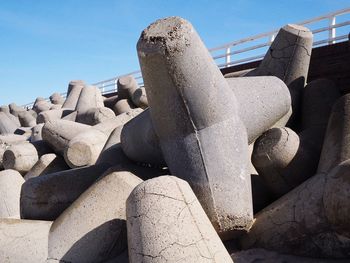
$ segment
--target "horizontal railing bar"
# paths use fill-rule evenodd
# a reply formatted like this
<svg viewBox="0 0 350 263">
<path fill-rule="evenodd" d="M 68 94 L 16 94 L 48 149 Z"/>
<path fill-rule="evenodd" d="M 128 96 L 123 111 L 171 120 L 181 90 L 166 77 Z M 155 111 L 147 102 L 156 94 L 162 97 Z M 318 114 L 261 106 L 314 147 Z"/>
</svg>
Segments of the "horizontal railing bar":
<svg viewBox="0 0 350 263">
<path fill-rule="evenodd" d="M 251 61 L 263 58 L 266 55 L 264 54 L 262 55 L 261 55 L 250 57 L 245 59 L 237 60 L 233 62 L 226 63 L 218 65 L 219 69 L 220 68 L 224 66 L 231 65 L 235 65 L 240 63 L 245 62 Z"/>
<path fill-rule="evenodd" d="M 323 40 L 318 41 L 313 43 L 313 46 L 317 46 L 324 43 L 328 43 L 330 41 L 336 41 L 344 39 L 347 39 L 348 37 L 348 35 L 342 35 L 337 37 L 336 37 Z"/>
<path fill-rule="evenodd" d="M 225 57 L 228 55 L 233 55 L 242 53 L 256 49 L 268 46 L 271 44 L 269 42 L 265 42 L 267 43 L 257 45 L 250 47 L 242 49 L 235 51 L 229 52 L 231 53 L 226 53 L 222 55 L 220 55 L 213 57 L 214 60 Z"/>
<path fill-rule="evenodd" d="M 350 25 L 350 21 L 346 21 L 346 22 L 341 23 L 326 27 L 318 29 L 312 31 L 313 34 L 316 34 L 321 32 L 328 31 L 334 28 L 342 27 L 343 26 Z"/>
</svg>

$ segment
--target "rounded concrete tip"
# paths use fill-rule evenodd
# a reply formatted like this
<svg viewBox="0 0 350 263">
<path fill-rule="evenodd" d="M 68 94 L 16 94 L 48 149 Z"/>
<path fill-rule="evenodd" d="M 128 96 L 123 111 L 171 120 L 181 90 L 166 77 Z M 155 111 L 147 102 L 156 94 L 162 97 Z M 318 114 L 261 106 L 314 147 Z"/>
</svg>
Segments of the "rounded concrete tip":
<svg viewBox="0 0 350 263">
<path fill-rule="evenodd" d="M 302 37 L 312 37 L 312 33 L 308 28 L 301 25 L 293 24 L 286 24 L 282 29 L 293 34 L 298 35 Z"/>
<path fill-rule="evenodd" d="M 191 34 L 194 30 L 190 22 L 180 17 L 174 17 L 169 17 L 162 19 L 157 20 L 151 24 L 142 32 L 139 40 L 137 44 L 137 49 L 139 50 L 148 49 L 154 47 L 162 47 L 166 49 L 171 47 L 176 48 L 175 50 L 179 51 L 181 48 L 181 46 L 188 45 L 188 39 L 187 35 Z"/>
</svg>

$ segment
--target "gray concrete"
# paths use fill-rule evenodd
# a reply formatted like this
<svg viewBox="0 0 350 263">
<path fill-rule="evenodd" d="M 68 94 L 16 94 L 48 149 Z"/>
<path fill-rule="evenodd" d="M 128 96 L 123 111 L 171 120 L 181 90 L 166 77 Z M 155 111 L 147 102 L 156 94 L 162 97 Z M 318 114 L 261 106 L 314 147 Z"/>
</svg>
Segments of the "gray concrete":
<svg viewBox="0 0 350 263">
<path fill-rule="evenodd" d="M 350 121 L 348 117 L 350 114 L 350 94 L 347 94 L 337 100 L 332 109 L 331 115 L 328 122 L 327 130 L 325 136 L 321 154 L 319 164 L 317 169 L 318 173 L 326 173 L 342 162 L 346 160 L 350 159 Z"/>
<path fill-rule="evenodd" d="M 324 127 L 324 133 L 328 122 L 329 117 L 331 113 L 332 107 L 336 101 L 341 95 L 339 90 L 333 81 L 326 79 L 317 79 L 307 84 L 304 90 L 303 95 L 301 126 L 302 130 L 303 130 L 320 126 Z"/>
<path fill-rule="evenodd" d="M 52 222 L 44 221 L 38 221 L 15 219 L 0 219 L 0 258 L 2 263 L 38 263 L 44 262 L 47 258 L 48 252 L 47 247 L 49 230 Z"/>
<path fill-rule="evenodd" d="M 57 153 L 63 156 L 64 150 L 68 145 L 70 140 L 80 133 L 87 130 L 92 127 L 87 125 L 65 120 L 55 120 L 46 123 L 42 129 L 42 134 L 43 140 L 47 142 L 52 148 Z"/>
<path fill-rule="evenodd" d="M 109 108 L 113 110 L 113 106 L 115 105 L 119 98 L 118 99 L 118 95 L 115 95 L 104 99 L 104 106 Z"/>
<path fill-rule="evenodd" d="M 33 127 L 37 124 L 36 122 L 36 118 L 34 118 L 34 116 L 27 111 L 22 111 L 24 112 L 20 112 L 18 115 L 19 120 L 22 127 Z"/>
<path fill-rule="evenodd" d="M 248 142 L 251 143 L 263 133 L 273 126 L 289 112 L 291 105 L 291 99 L 289 91 L 286 85 L 279 78 L 272 76 L 267 77 L 252 77 L 230 78 L 226 80 L 236 97 L 239 107 L 239 115 L 246 128 L 248 136 Z M 280 127 L 285 125 L 286 122 L 282 123 L 279 123 Z"/>
<path fill-rule="evenodd" d="M 119 100 L 126 99 L 131 99 L 133 94 L 139 87 L 135 79 L 132 75 L 127 75 L 129 76 L 124 76 L 119 78 L 117 82 L 117 88 L 118 96 Z"/>
<path fill-rule="evenodd" d="M 45 100 L 40 100 L 36 103 L 34 103 L 33 108 L 33 109 L 38 115 L 41 112 L 45 111 L 50 110 L 51 106 L 51 103 Z"/>
<path fill-rule="evenodd" d="M 136 107 L 141 107 L 139 108 L 145 109 L 149 106 L 148 103 L 146 92 L 146 90 L 143 86 L 142 88 L 139 88 L 134 91 L 131 98 L 133 103 Z"/>
<path fill-rule="evenodd" d="M 61 171 L 69 169 L 68 165 L 65 162 L 63 158 L 53 153 L 50 153 L 42 155 L 32 168 L 25 174 L 24 179 L 27 180 L 31 178 Z"/>
<path fill-rule="evenodd" d="M 114 111 L 106 107 L 101 107 L 97 108 L 91 108 L 84 112 L 84 114 L 77 114 L 77 118 L 76 121 L 78 121 L 78 122 L 90 125 L 95 125 L 104 122 L 109 119 L 115 116 Z"/>
<path fill-rule="evenodd" d="M 80 80 L 73 80 L 72 82 L 71 80 L 68 86 L 67 96 L 65 101 L 62 106 L 62 108 L 73 109 L 75 109 L 77 104 L 78 99 L 80 95 L 81 91 L 85 85 L 84 81 Z"/>
<path fill-rule="evenodd" d="M 279 197 L 285 194 L 316 173 L 320 152 L 320 147 L 315 147 L 309 142 L 315 133 L 313 129 L 301 134 L 300 138 L 293 130 L 286 128 L 273 128 L 268 131 L 258 138 L 255 144 L 252 158 L 252 162 L 258 173 L 263 179 L 267 186 L 276 197 Z M 322 146 L 322 141 L 318 143 Z"/>
<path fill-rule="evenodd" d="M 131 192 L 142 180 L 129 172 L 113 172 L 108 173 L 89 188 L 58 217 L 54 222 L 50 230 L 48 247 L 49 253 L 49 257 L 61 262 L 82 262 L 89 263 L 102 262 L 115 257 L 127 249 L 126 216 L 126 200 Z"/>
<path fill-rule="evenodd" d="M 172 174 L 188 181 L 192 187 L 212 223 L 222 238 L 229 239 L 249 229 L 253 218 L 250 176 L 248 170 L 248 142 L 246 130 L 238 115 L 238 104 L 235 97 L 211 56 L 190 23 L 176 16 L 156 21 L 143 31 L 137 45 L 139 59 L 150 106 L 150 112 L 155 131 L 159 138 L 162 152 Z M 239 204 L 232 200 L 240 200 Z"/>
<path fill-rule="evenodd" d="M 18 113 L 21 112 L 25 111 L 25 109 L 16 105 L 15 103 L 12 103 L 8 105 L 10 110 L 10 113 L 15 116 L 18 117 Z"/>
<path fill-rule="evenodd" d="M 264 132 L 273 126 L 282 127 L 286 124 L 290 116 L 291 103 L 289 91 L 284 83 L 276 77 L 249 77 L 251 78 L 227 79 L 228 84 L 234 93 L 239 104 L 239 114 L 246 128 L 248 136 L 248 142 L 251 143 Z M 160 165 L 164 165 L 165 163 L 159 144 L 157 135 L 154 130 L 148 110 L 147 110 L 138 117 L 133 119 L 126 125 L 122 134 L 122 144 L 125 154 L 131 159 L 138 162 Z"/>
<path fill-rule="evenodd" d="M 332 169 L 328 174 L 320 173 L 314 176 L 295 189 L 273 203 L 256 215 L 256 219 L 248 234 L 242 238 L 241 243 L 243 249 L 254 247 L 259 247 L 284 253 L 305 256 L 321 258 L 349 258 L 350 254 L 350 229 L 348 223 L 350 219 L 350 209 L 349 202 L 350 194 L 349 190 L 350 185 L 349 176 L 350 162 L 346 161 Z"/>
<path fill-rule="evenodd" d="M 153 262 L 233 262 L 203 209 L 188 183 L 182 180 L 172 176 L 162 176 L 147 181 L 138 185 L 132 192 L 127 200 L 126 206 L 129 260 L 130 263 L 142 262 L 146 263 Z"/>
<path fill-rule="evenodd" d="M 36 149 L 31 143 L 27 142 L 22 142 L 24 143 L 20 143 L 12 145 L 8 148 L 6 150 L 4 153 L 3 158 L 3 165 L 5 169 L 12 169 L 17 171 L 24 175 L 26 173 L 31 169 L 38 160 L 38 153 Z"/>
<path fill-rule="evenodd" d="M 0 172 L 0 218 L 20 218 L 20 204 L 19 206 L 21 186 L 25 182 L 21 175 L 17 171 L 13 170 L 4 170 Z"/>
<path fill-rule="evenodd" d="M 67 208 L 108 169 L 109 165 L 103 164 L 81 168 L 67 170 L 35 177 L 28 180 L 22 185 L 20 203 L 21 218 L 27 219 L 50 220 L 54 220 Z"/>
<path fill-rule="evenodd" d="M 300 25 L 288 24 L 280 29 L 264 58 L 258 68 L 246 74 L 246 76 L 276 76 L 286 83 L 291 93 L 293 113 L 290 120 L 290 123 L 295 122 L 297 117 L 300 112 L 302 88 L 304 88 L 307 77 L 309 66 L 313 40 L 312 32 L 308 29 Z"/>
<path fill-rule="evenodd" d="M 102 132 L 98 130 L 94 129 L 90 129 L 78 134 L 72 138 L 67 146 L 64 151 L 64 158 L 66 162 L 71 168 L 75 168 L 94 164 L 99 156 L 108 138 L 108 136 Z"/>
<path fill-rule="evenodd" d="M 166 166 L 163 156 L 163 154 L 160 148 L 158 136 L 156 134 L 153 127 L 149 110 L 146 110 L 125 124 L 123 128 L 120 136 L 121 141 L 121 145 L 124 152 L 130 159 L 136 162 L 144 163 L 159 166 Z"/>
<path fill-rule="evenodd" d="M 57 93 L 54 93 L 50 96 L 50 100 L 52 104 L 57 105 L 63 105 L 63 104 L 65 100 L 61 95 L 62 94 L 60 94 L 56 92 Z"/>
<path fill-rule="evenodd" d="M 113 106 L 113 110 L 116 116 L 117 115 L 122 114 L 130 111 L 135 108 L 135 106 L 130 99 L 121 99 Z"/>
<path fill-rule="evenodd" d="M 9 134 L 13 134 L 18 127 L 14 121 L 10 119 L 6 113 L 2 112 L 0 112 L 0 134 L 3 135 Z"/>
<path fill-rule="evenodd" d="M 60 119 L 72 113 L 74 111 L 71 109 L 66 109 L 63 108 L 59 109 L 53 109 L 48 111 L 44 111 L 38 114 L 37 119 L 37 123 L 44 123 L 55 120 Z"/>
<path fill-rule="evenodd" d="M 88 85 L 90 86 L 86 86 L 82 89 L 75 109 L 78 113 L 77 118 L 79 119 L 80 115 L 82 115 L 91 108 L 97 108 L 104 107 L 103 100 L 101 93 L 101 92 L 97 87 Z"/>
<path fill-rule="evenodd" d="M 30 142 L 33 142 L 42 140 L 42 129 L 44 125 L 43 123 L 39 124 L 35 125 L 37 126 L 32 127 L 32 133 L 30 138 Z"/>
</svg>

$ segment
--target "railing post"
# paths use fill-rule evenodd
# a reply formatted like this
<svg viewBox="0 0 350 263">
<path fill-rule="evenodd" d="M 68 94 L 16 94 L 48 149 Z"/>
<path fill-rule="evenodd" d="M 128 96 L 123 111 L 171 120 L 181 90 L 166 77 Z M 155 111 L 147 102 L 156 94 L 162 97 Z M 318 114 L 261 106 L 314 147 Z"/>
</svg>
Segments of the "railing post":
<svg viewBox="0 0 350 263">
<path fill-rule="evenodd" d="M 336 28 L 330 28 L 329 31 L 329 42 L 328 40 L 329 45 L 331 44 L 335 44 L 336 41 L 334 39 L 336 36 Z M 334 16 L 330 18 L 329 22 L 329 26 L 331 27 L 335 25 L 336 23 L 336 16 Z"/>
<path fill-rule="evenodd" d="M 114 81 L 114 92 L 117 92 L 117 84 L 118 78 L 115 78 Z"/>
<path fill-rule="evenodd" d="M 271 45 L 275 38 L 275 34 L 272 34 L 269 39 L 269 44 Z"/>
<path fill-rule="evenodd" d="M 103 82 L 101 90 L 103 92 L 101 92 L 103 96 L 104 92 L 104 86 L 105 84 Z"/>
<path fill-rule="evenodd" d="M 231 54 L 230 48 L 229 46 L 226 50 L 226 67 L 229 67 L 230 65 L 231 59 L 231 55 L 230 52 Z"/>
</svg>

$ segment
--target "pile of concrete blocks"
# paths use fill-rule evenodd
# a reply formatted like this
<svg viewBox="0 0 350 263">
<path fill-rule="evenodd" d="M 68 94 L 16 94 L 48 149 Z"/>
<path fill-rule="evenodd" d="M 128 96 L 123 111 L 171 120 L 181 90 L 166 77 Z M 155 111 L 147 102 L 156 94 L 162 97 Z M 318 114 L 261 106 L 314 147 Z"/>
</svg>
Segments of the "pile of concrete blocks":
<svg viewBox="0 0 350 263">
<path fill-rule="evenodd" d="M 187 21 L 178 17 L 169 17 L 154 22 L 143 31 L 136 45 L 145 87 L 140 87 L 132 76 L 121 77 L 118 81 L 118 93 L 105 98 L 98 89 L 79 80 L 70 81 L 66 99 L 55 92 L 49 102 L 39 96 L 30 110 L 14 105 L 0 107 L 0 250 L 0 262 L 258 262 L 349 262 L 350 256 L 350 95 L 342 95 L 331 80 L 319 79 L 306 84 L 313 39 L 309 29 L 295 25 L 285 25 L 279 32 L 258 68 L 242 74 L 223 76 L 193 26 Z"/>
</svg>

